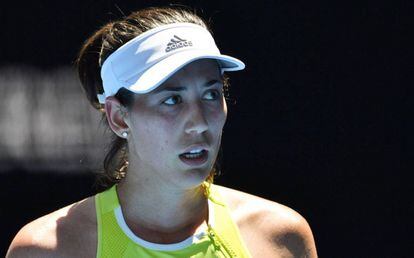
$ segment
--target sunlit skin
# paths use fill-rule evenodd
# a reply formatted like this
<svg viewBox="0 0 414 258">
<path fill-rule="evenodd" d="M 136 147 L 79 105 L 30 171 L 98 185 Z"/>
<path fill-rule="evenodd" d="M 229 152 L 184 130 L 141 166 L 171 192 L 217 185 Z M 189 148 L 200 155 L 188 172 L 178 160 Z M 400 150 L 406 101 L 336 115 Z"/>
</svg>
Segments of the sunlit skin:
<svg viewBox="0 0 414 258">
<path fill-rule="evenodd" d="M 158 88 L 182 87 L 187 90 L 176 92 L 163 92 L 156 95 L 156 90 L 150 93 L 136 96 L 133 108 L 126 112 L 115 97 L 107 98 L 105 106 L 108 121 L 112 130 L 119 136 L 128 131 L 129 165 L 127 175 L 118 185 L 118 195 L 126 223 L 133 233 L 143 239 L 154 243 L 168 244 L 181 242 L 199 230 L 205 230 L 208 213 L 207 200 L 201 184 L 209 174 L 213 166 L 219 149 L 223 127 L 227 116 L 227 108 L 222 92 L 221 74 L 215 61 L 201 60 L 192 63 L 177 72 Z M 317 257 L 316 248 L 311 229 L 305 219 L 295 211 L 281 204 L 233 189 L 216 185 L 217 189 L 225 202 L 245 244 L 253 257 Z M 39 218 L 23 227 L 16 236 L 9 248 L 7 257 L 96 257 L 99 240 L 98 223 L 96 213 L 95 196 L 91 196 Z M 206 143 L 210 154 L 206 163 L 196 168 L 184 164 L 178 156 L 194 143 Z"/>
<path fill-rule="evenodd" d="M 120 202 L 128 224 L 138 236 L 145 235 L 148 240 L 153 240 L 149 234 L 159 232 L 164 234 L 163 239 L 157 239 L 168 242 L 168 232 L 176 232 L 193 230 L 200 226 L 207 217 L 207 203 L 201 185 L 212 169 L 219 150 L 222 132 L 227 116 L 227 108 L 223 93 L 222 77 L 216 61 L 205 59 L 192 62 L 174 74 L 155 90 L 146 94 L 137 94 L 133 109 L 129 112 L 124 112 L 117 99 L 113 97 L 107 98 L 105 106 L 109 123 L 113 131 L 120 136 L 124 131 L 128 131 L 129 165 L 127 175 L 118 186 Z M 187 148 L 194 144 L 206 144 L 209 152 L 207 162 L 200 166 L 194 167 L 187 165 L 180 160 L 179 155 Z M 178 91 L 162 91 L 173 87 L 181 87 L 185 89 Z"/>
</svg>

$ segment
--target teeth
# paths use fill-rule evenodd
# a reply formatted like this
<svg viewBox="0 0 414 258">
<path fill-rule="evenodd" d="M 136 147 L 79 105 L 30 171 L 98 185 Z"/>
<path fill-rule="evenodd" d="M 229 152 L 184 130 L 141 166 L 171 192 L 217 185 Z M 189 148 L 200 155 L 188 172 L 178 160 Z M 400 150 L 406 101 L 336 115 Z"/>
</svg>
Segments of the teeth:
<svg viewBox="0 0 414 258">
<path fill-rule="evenodd" d="M 202 156 L 202 154 L 185 154 L 184 157 L 189 158 L 198 158 Z"/>
<path fill-rule="evenodd" d="M 200 153 L 204 150 L 202 149 L 196 149 L 198 150 L 193 150 L 188 153 L 190 153 L 194 154 L 195 153 Z"/>
</svg>

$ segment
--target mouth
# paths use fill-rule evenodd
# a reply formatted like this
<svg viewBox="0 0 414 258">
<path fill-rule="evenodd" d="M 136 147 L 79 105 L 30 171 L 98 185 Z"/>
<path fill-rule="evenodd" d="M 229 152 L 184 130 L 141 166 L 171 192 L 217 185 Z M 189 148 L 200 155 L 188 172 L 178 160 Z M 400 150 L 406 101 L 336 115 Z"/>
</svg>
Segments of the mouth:
<svg viewBox="0 0 414 258">
<path fill-rule="evenodd" d="M 180 160 L 186 164 L 192 166 L 199 166 L 203 164 L 208 160 L 208 156 L 209 152 L 208 151 L 203 149 L 197 152 L 187 152 L 179 155 Z"/>
</svg>

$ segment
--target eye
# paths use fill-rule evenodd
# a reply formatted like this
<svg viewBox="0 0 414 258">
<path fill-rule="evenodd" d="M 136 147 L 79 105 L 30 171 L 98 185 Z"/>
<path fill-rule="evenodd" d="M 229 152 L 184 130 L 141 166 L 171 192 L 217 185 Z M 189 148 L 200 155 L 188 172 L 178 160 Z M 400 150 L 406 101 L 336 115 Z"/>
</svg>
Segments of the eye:
<svg viewBox="0 0 414 258">
<path fill-rule="evenodd" d="M 217 90 L 210 90 L 212 91 L 208 91 L 206 95 L 210 95 L 212 97 L 208 99 L 213 100 L 219 99 L 217 98 L 220 96 L 220 92 Z"/>
<path fill-rule="evenodd" d="M 161 103 L 168 105 L 174 105 L 178 103 L 181 103 L 181 97 L 178 95 L 175 95 L 171 96 Z"/>
</svg>

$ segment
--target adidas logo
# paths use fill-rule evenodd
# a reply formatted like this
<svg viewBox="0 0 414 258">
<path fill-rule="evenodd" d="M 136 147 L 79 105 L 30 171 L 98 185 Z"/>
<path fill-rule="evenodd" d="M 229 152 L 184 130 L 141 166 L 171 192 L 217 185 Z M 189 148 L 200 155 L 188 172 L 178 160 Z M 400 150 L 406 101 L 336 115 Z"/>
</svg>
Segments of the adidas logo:
<svg viewBox="0 0 414 258">
<path fill-rule="evenodd" d="M 178 36 L 174 35 L 174 36 L 167 45 L 167 48 L 164 50 L 167 52 L 171 52 L 169 51 L 175 50 L 179 48 L 187 47 L 192 46 L 192 42 L 184 39 L 179 38 Z"/>
</svg>

